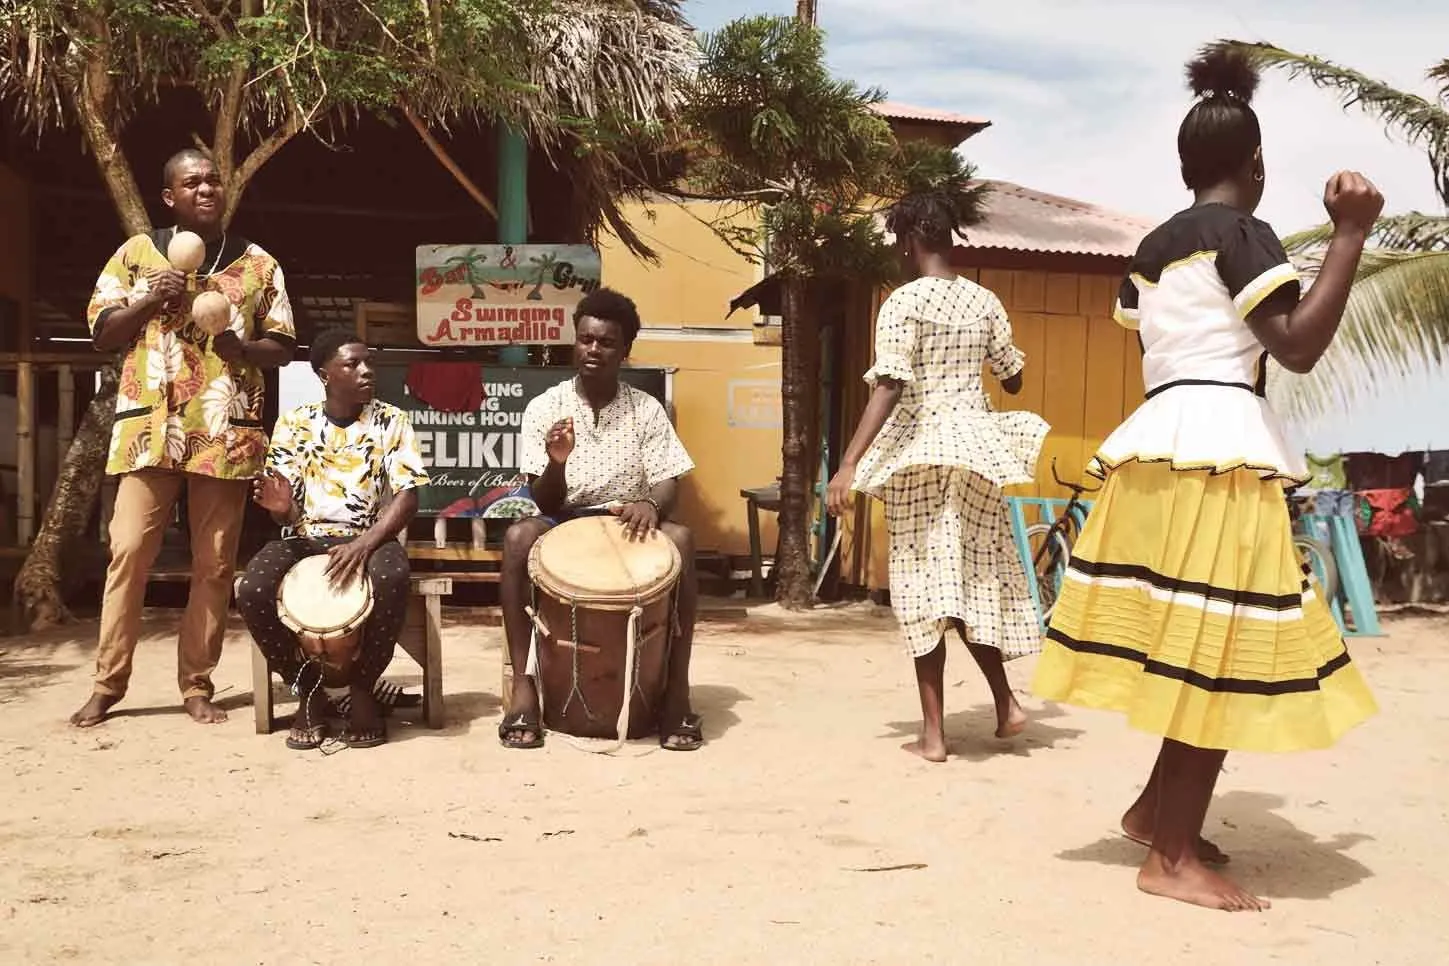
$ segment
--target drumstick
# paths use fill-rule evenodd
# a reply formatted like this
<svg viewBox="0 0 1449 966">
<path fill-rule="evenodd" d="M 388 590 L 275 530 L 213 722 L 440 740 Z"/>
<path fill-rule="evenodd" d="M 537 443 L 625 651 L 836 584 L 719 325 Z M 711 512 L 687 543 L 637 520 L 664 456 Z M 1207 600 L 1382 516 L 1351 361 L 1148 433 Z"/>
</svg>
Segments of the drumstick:
<svg viewBox="0 0 1449 966">
<path fill-rule="evenodd" d="M 830 549 L 820 568 L 813 591 L 812 596 L 818 598 L 821 587 L 830 566 L 838 550 L 843 534 L 843 529 L 837 526 L 835 535 Z"/>
</svg>

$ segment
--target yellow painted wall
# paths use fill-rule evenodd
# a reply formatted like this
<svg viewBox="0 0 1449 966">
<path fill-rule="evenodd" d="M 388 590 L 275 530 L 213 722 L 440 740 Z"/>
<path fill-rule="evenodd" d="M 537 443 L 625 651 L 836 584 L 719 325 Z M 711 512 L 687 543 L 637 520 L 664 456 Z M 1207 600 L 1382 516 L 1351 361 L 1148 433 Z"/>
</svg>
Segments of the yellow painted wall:
<svg viewBox="0 0 1449 966">
<path fill-rule="evenodd" d="M 778 348 L 739 342 L 651 341 L 645 336 L 635 343 L 632 358 L 635 363 L 676 367 L 673 390 L 676 429 L 697 467 L 682 485 L 680 520 L 693 529 L 699 549 L 735 555 L 748 554 L 747 518 L 741 489 L 771 485 L 780 473 L 781 446 Z M 765 556 L 773 556 L 776 540 L 775 514 L 761 511 L 761 546 Z M 738 421 L 769 424 L 766 429 L 730 425 L 732 409 Z"/>
<path fill-rule="evenodd" d="M 1054 457 L 1062 479 L 1083 482 L 1085 464 L 1108 434 L 1142 402 L 1144 391 L 1141 376 L 1141 356 L 1135 334 L 1118 326 L 1110 317 L 1119 276 L 982 269 L 962 272 L 999 295 L 1011 319 L 1015 341 L 1027 356 L 1022 392 L 1015 397 L 1006 395 L 989 375 L 986 381 L 993 404 L 999 409 L 1025 409 L 1041 414 L 1053 427 L 1043 447 L 1035 485 L 1009 488 L 1008 495 L 1066 497 L 1070 492 L 1052 482 L 1050 466 Z M 880 503 L 874 501 L 867 511 L 870 531 L 857 541 L 848 536 L 841 541 L 844 569 L 873 589 L 887 587 L 887 537 Z M 859 405 L 846 418 L 852 430 L 859 417 Z"/>
<path fill-rule="evenodd" d="M 723 243 L 706 222 L 726 214 L 716 203 L 663 201 L 625 207 L 631 224 L 659 254 L 658 265 L 635 258 L 613 237 L 600 238 L 603 283 L 630 296 L 637 304 L 646 330 L 633 346 L 632 361 L 640 365 L 675 367 L 673 391 L 676 428 L 697 467 L 682 486 L 680 518 L 694 530 L 699 549 L 743 556 L 749 549 L 745 503 L 739 491 L 773 484 L 781 471 L 780 389 L 780 348 L 754 344 L 747 334 L 759 317 L 755 309 L 739 311 L 727 319 L 729 301 L 761 279 L 760 269 Z M 777 537 L 775 514 L 761 512 L 761 545 L 766 557 L 773 554 Z M 764 424 L 762 428 L 731 424 L 732 414 L 736 422 Z"/>
<path fill-rule="evenodd" d="M 681 327 L 686 326 L 749 328 L 759 319 L 755 309 L 739 310 L 727 319 L 729 301 L 761 279 L 761 269 L 727 246 L 707 223 L 713 219 L 742 225 L 740 216 L 730 216 L 725 206 L 711 202 L 678 203 L 662 200 L 646 205 L 627 205 L 622 209 L 636 232 L 659 254 L 658 265 L 635 258 L 619 241 L 606 233 L 599 238 L 604 284 L 630 296 L 636 303 L 645 326 Z"/>
</svg>

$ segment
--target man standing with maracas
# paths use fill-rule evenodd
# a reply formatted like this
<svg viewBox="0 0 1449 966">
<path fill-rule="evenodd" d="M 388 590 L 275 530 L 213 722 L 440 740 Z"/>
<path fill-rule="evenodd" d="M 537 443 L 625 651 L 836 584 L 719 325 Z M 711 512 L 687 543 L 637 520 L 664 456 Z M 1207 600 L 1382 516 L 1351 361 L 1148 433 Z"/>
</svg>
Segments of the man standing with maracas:
<svg viewBox="0 0 1449 966">
<path fill-rule="evenodd" d="M 262 419 L 264 384 L 261 370 L 290 362 L 295 345 L 293 318 L 280 265 L 261 248 L 224 229 L 225 192 L 216 167 L 203 152 L 187 148 L 165 163 L 162 196 L 177 225 L 132 237 L 110 259 L 99 278 L 86 315 L 98 351 L 123 353 L 115 420 L 106 472 L 120 477 L 109 534 L 111 558 L 102 600 L 96 675 L 92 697 L 69 720 L 80 728 L 99 724 L 126 692 L 139 631 L 147 576 L 182 488 L 186 489 L 192 564 L 189 600 L 181 623 L 178 651 L 178 681 L 187 713 L 200 723 L 225 721 L 226 714 L 213 704 L 211 675 L 220 657 L 237 547 L 248 495 L 248 480 L 258 473 L 268 445 Z"/>
</svg>

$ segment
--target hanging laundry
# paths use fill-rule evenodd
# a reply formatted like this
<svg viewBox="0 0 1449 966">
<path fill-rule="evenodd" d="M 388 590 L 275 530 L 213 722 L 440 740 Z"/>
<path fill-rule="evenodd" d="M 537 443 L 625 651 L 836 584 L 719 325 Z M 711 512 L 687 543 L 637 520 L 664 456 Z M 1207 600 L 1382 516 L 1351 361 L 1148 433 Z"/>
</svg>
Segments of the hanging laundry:
<svg viewBox="0 0 1449 966">
<path fill-rule="evenodd" d="M 482 364 L 477 362 L 450 361 L 446 362 L 420 362 L 410 364 L 407 371 L 406 382 L 409 393 L 433 409 L 444 412 L 476 412 L 481 408 L 483 399 Z"/>
<path fill-rule="evenodd" d="M 1416 533 L 1419 528 L 1416 512 L 1417 504 L 1412 488 L 1387 488 L 1362 491 L 1360 495 L 1364 498 L 1366 512 L 1360 515 L 1360 531 L 1363 535 L 1387 538 L 1402 538 Z"/>
<path fill-rule="evenodd" d="M 1367 452 L 1354 452 L 1344 454 L 1345 467 L 1349 488 L 1356 491 L 1412 489 L 1424 464 L 1424 454 L 1420 452 L 1410 452 L 1391 457 L 1383 454 Z"/>
<path fill-rule="evenodd" d="M 1334 454 L 1323 458 L 1311 453 L 1304 453 L 1311 476 L 1306 488 L 1317 490 L 1343 491 L 1349 489 L 1344 464 L 1343 454 Z"/>
<path fill-rule="evenodd" d="M 1449 450 L 1436 450 L 1425 453 L 1423 472 L 1425 486 L 1431 486 L 1449 483 Z"/>
<path fill-rule="evenodd" d="M 1432 523 L 1440 523 L 1449 521 L 1449 482 L 1425 486 L 1420 515 L 1421 521 L 1427 524 Z"/>
</svg>

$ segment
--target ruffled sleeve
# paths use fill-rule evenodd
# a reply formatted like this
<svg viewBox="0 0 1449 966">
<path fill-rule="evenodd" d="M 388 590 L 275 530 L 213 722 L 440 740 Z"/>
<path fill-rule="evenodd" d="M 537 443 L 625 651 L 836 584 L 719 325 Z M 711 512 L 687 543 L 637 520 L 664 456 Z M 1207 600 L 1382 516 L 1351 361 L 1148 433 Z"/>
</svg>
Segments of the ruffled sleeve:
<svg viewBox="0 0 1449 966">
<path fill-rule="evenodd" d="M 902 289 L 897 289 L 882 304 L 877 314 L 875 338 L 875 361 L 862 378 L 873 387 L 880 379 L 890 379 L 905 383 L 914 381 L 913 361 L 918 334 L 918 323 L 911 308 L 909 295 Z"/>
<path fill-rule="evenodd" d="M 987 358 L 994 376 L 1001 382 L 1021 373 L 1025 365 L 1025 353 L 1014 344 L 1012 327 L 1004 308 L 998 299 L 992 295 L 987 317 L 989 336 Z"/>
</svg>

